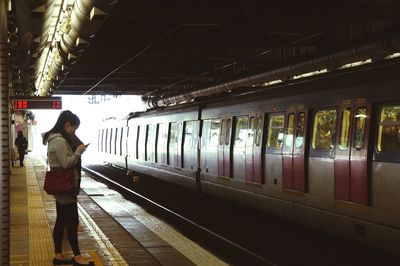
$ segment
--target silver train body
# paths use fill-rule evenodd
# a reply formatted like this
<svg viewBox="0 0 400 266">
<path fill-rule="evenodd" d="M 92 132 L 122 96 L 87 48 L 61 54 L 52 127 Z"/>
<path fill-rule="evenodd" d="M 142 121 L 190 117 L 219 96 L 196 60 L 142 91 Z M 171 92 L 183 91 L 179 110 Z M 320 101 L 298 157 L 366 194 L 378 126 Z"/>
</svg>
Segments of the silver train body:
<svg viewBox="0 0 400 266">
<path fill-rule="evenodd" d="M 396 73 L 399 67 L 385 66 L 371 69 L 366 68 L 349 74 L 341 73 L 299 83 L 286 84 L 269 91 L 245 94 L 183 107 L 174 107 L 137 114 L 124 119 L 106 121 L 98 131 L 97 151 L 104 162 L 126 169 L 143 173 L 227 200 L 258 209 L 354 240 L 398 253 L 400 240 L 400 79 Z"/>
</svg>

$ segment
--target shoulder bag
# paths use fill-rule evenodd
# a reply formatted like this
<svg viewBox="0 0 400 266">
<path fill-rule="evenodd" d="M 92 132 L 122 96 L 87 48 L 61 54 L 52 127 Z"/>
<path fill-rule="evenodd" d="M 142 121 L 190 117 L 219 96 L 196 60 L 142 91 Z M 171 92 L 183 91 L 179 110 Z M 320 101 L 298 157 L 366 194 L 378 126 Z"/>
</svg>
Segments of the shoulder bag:
<svg viewBox="0 0 400 266">
<path fill-rule="evenodd" d="M 73 168 L 65 169 L 61 167 L 56 167 L 46 172 L 44 184 L 44 189 L 48 194 L 53 195 L 62 195 L 73 194 L 75 191 L 75 178 Z"/>
</svg>

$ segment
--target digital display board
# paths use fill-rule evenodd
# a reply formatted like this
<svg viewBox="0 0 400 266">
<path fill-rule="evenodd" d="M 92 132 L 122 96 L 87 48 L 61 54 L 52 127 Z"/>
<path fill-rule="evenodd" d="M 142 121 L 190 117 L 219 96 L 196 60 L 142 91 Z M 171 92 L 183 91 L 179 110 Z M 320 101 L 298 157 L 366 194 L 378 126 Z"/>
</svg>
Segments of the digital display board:
<svg viewBox="0 0 400 266">
<path fill-rule="evenodd" d="M 62 107 L 62 102 L 61 97 L 11 97 L 12 104 L 12 108 L 15 110 L 38 109 L 61 109 Z"/>
</svg>

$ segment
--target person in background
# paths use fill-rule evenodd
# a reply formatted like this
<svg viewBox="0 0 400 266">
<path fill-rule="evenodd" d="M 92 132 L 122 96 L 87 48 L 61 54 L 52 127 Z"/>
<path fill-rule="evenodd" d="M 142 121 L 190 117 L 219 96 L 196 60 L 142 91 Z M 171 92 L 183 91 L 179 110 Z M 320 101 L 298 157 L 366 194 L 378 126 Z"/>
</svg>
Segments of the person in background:
<svg viewBox="0 0 400 266">
<path fill-rule="evenodd" d="M 80 140 L 76 137 L 75 132 L 80 124 L 80 119 L 70 111 L 63 111 L 60 115 L 54 127 L 43 135 L 43 144 L 48 144 L 48 150 L 47 155 L 50 168 L 61 167 L 65 169 L 73 167 L 75 178 L 75 193 L 66 195 L 55 195 L 57 217 L 53 232 L 53 237 L 55 249 L 55 257 L 53 260 L 53 265 L 65 265 L 69 264 L 78 265 L 93 265 L 95 264 L 82 256 L 78 244 L 78 228 L 79 220 L 77 202 L 77 198 L 80 188 L 80 158 L 82 153 L 86 150 L 87 146 L 82 144 Z M 68 240 L 74 255 L 73 259 L 66 258 L 62 252 L 62 244 L 64 227 L 67 227 L 67 232 Z"/>
<path fill-rule="evenodd" d="M 19 155 L 20 166 L 22 167 L 24 166 L 23 162 L 24 162 L 25 153 L 28 146 L 28 142 L 26 138 L 23 136 L 23 132 L 18 130 L 17 137 L 15 140 L 15 145 L 17 146 Z"/>
</svg>

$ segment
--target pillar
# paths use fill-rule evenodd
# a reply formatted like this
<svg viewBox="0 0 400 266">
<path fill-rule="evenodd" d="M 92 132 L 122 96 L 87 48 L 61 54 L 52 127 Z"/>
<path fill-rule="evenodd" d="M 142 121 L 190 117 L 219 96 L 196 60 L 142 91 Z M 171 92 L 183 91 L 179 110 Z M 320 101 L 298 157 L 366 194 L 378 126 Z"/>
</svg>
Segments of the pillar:
<svg viewBox="0 0 400 266">
<path fill-rule="evenodd" d="M 10 181 L 10 168 L 9 145 L 9 98 L 8 69 L 8 49 L 7 40 L 8 36 L 7 29 L 7 22 L 8 0 L 0 0 L 0 102 L 1 106 L 0 115 L 0 151 L 1 155 L 0 166 L 0 243 L 0 265 L 9 265 L 10 247 Z"/>
</svg>

